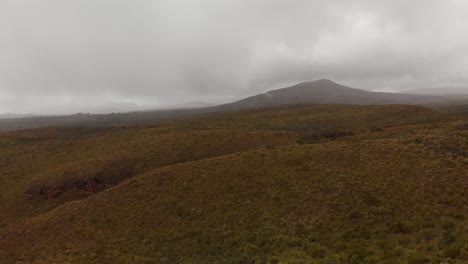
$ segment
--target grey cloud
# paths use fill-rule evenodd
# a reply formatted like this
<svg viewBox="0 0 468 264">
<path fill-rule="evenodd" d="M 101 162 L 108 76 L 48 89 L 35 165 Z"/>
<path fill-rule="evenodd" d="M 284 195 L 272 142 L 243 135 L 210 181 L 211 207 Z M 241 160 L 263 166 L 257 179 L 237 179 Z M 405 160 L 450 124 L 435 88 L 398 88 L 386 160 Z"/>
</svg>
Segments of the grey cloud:
<svg viewBox="0 0 468 264">
<path fill-rule="evenodd" d="M 329 78 L 355 87 L 396 90 L 430 86 L 468 86 L 468 50 L 468 2 L 460 0 L 370 1 L 250 0 L 162 0 L 158 1 L 98 0 L 5 0 L 0 3 L 0 112 L 69 112 L 101 104 L 136 103 L 144 107 L 155 107 L 192 101 L 214 100 L 239 97 L 296 82 L 320 78 Z"/>
</svg>

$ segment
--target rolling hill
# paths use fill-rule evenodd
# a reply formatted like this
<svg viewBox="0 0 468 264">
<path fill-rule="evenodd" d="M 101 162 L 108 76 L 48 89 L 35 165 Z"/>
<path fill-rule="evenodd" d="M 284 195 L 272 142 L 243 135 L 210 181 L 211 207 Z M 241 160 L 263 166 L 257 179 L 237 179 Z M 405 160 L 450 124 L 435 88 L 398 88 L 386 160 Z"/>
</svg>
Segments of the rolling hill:
<svg viewBox="0 0 468 264">
<path fill-rule="evenodd" d="M 35 129 L 0 133 L 0 263 L 443 263 L 466 263 L 468 259 L 468 237 L 466 231 L 468 206 L 468 117 L 466 112 L 441 112 L 427 107 L 403 105 L 305 105 L 301 104 L 207 114 L 168 120 L 151 125 L 123 127 L 96 127 L 88 126 Z"/>
</svg>

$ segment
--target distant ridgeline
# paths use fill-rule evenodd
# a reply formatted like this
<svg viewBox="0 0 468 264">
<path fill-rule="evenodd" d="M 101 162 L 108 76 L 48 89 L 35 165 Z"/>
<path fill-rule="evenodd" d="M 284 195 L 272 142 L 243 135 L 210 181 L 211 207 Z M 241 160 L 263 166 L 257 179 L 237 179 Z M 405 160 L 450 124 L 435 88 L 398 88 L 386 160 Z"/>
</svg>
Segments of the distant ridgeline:
<svg viewBox="0 0 468 264">
<path fill-rule="evenodd" d="M 301 83 L 294 86 L 276 90 L 246 98 L 232 103 L 210 107 L 170 109 L 113 114 L 103 114 L 97 115 L 81 114 L 65 116 L 37 117 L 26 117 L 18 119 L 0 119 L 0 131 L 16 130 L 39 127 L 58 126 L 122 126 L 126 125 L 149 124 L 159 121 L 202 114 L 220 112 L 235 111 L 283 105 L 306 104 L 331 104 L 364 105 L 400 104 L 427 105 L 438 107 L 444 107 L 448 105 L 468 105 L 468 96 L 436 96 L 371 92 L 348 87 L 323 79 L 321 80 Z"/>
</svg>

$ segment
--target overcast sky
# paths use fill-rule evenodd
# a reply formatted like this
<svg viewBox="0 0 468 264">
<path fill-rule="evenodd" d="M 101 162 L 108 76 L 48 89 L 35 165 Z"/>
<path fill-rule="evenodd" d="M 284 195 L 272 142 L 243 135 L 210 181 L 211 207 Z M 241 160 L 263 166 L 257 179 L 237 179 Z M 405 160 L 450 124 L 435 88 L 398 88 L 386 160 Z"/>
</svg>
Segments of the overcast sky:
<svg viewBox="0 0 468 264">
<path fill-rule="evenodd" d="M 274 0 L 21 0 L 0 0 L 0 112 L 33 112 L 37 113 L 70 112 L 104 106 L 133 107 L 154 107 L 193 101 L 208 101 L 227 100 L 257 93 L 301 81 L 328 78 L 349 86 L 373 90 L 397 90 L 436 86 L 468 86 L 468 0 L 356 0 L 352 1 Z"/>
</svg>

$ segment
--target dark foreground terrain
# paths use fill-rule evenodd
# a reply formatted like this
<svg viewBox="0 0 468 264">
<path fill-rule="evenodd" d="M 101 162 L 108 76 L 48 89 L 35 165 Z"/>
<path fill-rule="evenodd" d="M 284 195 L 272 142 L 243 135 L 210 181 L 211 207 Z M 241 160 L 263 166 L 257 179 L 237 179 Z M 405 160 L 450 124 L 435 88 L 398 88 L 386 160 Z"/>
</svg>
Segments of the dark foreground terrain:
<svg viewBox="0 0 468 264">
<path fill-rule="evenodd" d="M 207 114 L 136 127 L 81 127 L 44 128 L 0 133 L 0 263 L 412 263 L 468 263 L 468 113 L 463 106 L 436 110 L 421 106 L 393 105 L 371 106 L 315 105 L 288 105 L 254 110 Z"/>
</svg>

